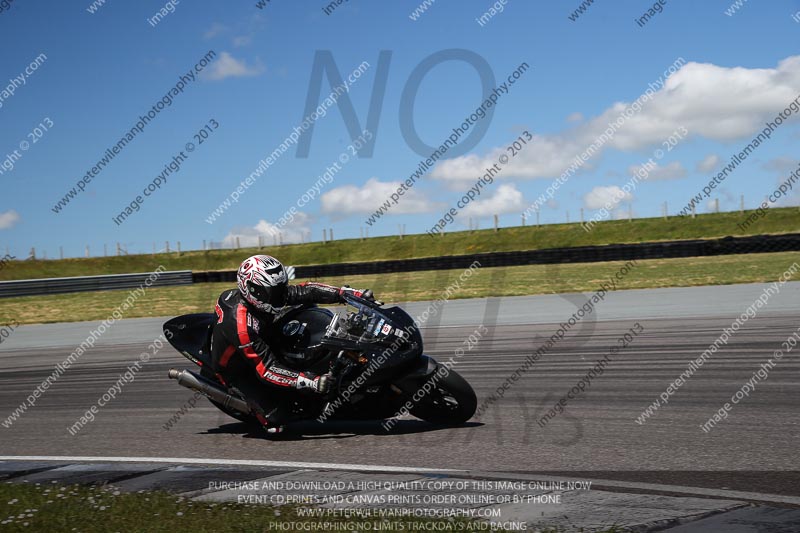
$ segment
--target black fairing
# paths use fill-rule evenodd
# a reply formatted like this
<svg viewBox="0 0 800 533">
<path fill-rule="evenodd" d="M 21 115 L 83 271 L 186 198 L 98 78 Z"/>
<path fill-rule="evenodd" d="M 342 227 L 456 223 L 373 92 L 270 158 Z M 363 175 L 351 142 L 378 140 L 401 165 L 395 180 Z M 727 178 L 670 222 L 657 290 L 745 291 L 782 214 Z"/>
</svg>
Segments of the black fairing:
<svg viewBox="0 0 800 533">
<path fill-rule="evenodd" d="M 416 390 L 432 378 L 435 373 L 439 370 L 440 366 L 435 360 L 428 356 L 422 355 L 409 370 L 410 371 L 399 378 L 395 380 L 395 385 L 404 390 L 411 391 Z"/>
<path fill-rule="evenodd" d="M 394 307 L 384 309 L 380 309 L 384 314 L 407 332 L 411 334 L 411 342 L 421 349 L 422 345 L 422 338 L 420 333 L 413 320 L 405 311 L 395 305 Z"/>
<path fill-rule="evenodd" d="M 170 320 L 163 325 L 164 332 L 171 345 L 189 359 L 200 366 L 211 367 L 211 352 L 210 345 L 212 329 L 218 318 L 215 313 L 197 313 L 177 317 Z"/>
<path fill-rule="evenodd" d="M 307 306 L 289 312 L 278 320 L 270 327 L 268 335 L 270 346 L 284 358 L 290 364 L 306 367 L 315 363 L 330 353 L 323 347 L 321 342 L 333 314 L 330 310 L 312 306 Z"/>
<path fill-rule="evenodd" d="M 420 364 L 423 344 L 421 335 L 413 320 L 403 309 L 396 307 L 382 308 L 378 310 L 390 321 L 410 335 L 409 339 L 398 347 L 387 352 L 385 346 L 365 354 L 370 360 L 381 361 L 380 365 L 374 370 L 366 381 L 366 385 L 371 385 L 395 379 L 399 373 L 406 372 Z M 380 358 L 385 352 L 389 357 Z"/>
</svg>

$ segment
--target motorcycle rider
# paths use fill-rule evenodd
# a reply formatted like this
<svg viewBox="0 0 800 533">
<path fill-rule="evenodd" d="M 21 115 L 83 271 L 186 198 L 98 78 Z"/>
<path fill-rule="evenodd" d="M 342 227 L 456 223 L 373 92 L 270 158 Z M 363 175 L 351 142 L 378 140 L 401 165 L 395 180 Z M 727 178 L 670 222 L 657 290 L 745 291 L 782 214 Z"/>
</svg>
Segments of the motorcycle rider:
<svg viewBox="0 0 800 533">
<path fill-rule="evenodd" d="M 297 305 L 336 303 L 344 302 L 343 295 L 347 293 L 373 300 L 372 290 L 356 290 L 346 286 L 340 288 L 316 282 L 308 282 L 289 286 L 287 273 L 280 261 L 268 255 L 254 255 L 241 262 L 237 275 L 238 288 L 224 291 L 219 297 L 215 307 L 217 320 L 212 332 L 211 354 L 214 369 L 225 384 L 239 390 L 247 400 L 256 417 L 268 433 L 280 433 L 286 418 L 286 404 L 294 391 L 308 391 L 321 394 L 327 393 L 331 382 L 331 374 L 319 375 L 292 369 L 277 357 L 264 337 L 270 325 L 278 318 Z"/>
</svg>

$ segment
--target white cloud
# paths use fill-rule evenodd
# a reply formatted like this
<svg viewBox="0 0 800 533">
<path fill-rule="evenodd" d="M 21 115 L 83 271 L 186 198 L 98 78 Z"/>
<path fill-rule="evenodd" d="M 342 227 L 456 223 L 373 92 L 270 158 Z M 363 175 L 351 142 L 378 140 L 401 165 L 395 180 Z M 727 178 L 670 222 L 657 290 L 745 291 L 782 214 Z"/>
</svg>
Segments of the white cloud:
<svg viewBox="0 0 800 533">
<path fill-rule="evenodd" d="M 241 47 L 246 46 L 252 42 L 252 35 L 242 35 L 240 36 L 235 36 L 232 41 L 235 47 Z"/>
<path fill-rule="evenodd" d="M 227 52 L 222 52 L 217 60 L 207 69 L 202 72 L 201 76 L 207 79 L 214 80 L 222 80 L 231 77 L 245 77 L 258 75 L 264 71 L 264 67 L 260 63 L 253 66 L 248 66 L 244 60 L 238 60 Z"/>
<path fill-rule="evenodd" d="M 769 161 L 763 165 L 763 168 L 771 172 L 775 172 L 781 175 L 781 181 L 787 179 L 783 174 L 789 174 L 798 169 L 798 165 L 800 164 L 800 160 L 789 157 L 779 157 Z"/>
<path fill-rule="evenodd" d="M 226 247 L 238 245 L 242 247 L 254 247 L 259 245 L 259 237 L 261 237 L 260 243 L 264 246 L 270 246 L 276 243 L 298 243 L 309 240 L 310 225 L 311 219 L 308 215 L 302 212 L 297 212 L 291 223 L 281 227 L 262 219 L 254 227 L 234 228 L 223 238 L 223 243 Z"/>
<path fill-rule="evenodd" d="M 583 114 L 579 112 L 574 112 L 567 116 L 566 120 L 569 122 L 574 123 L 581 122 L 585 119 L 584 118 Z"/>
<path fill-rule="evenodd" d="M 638 175 L 643 177 L 646 176 L 646 180 L 650 181 L 680 179 L 687 176 L 687 171 L 680 162 L 674 161 L 665 166 L 661 166 L 656 164 L 648 171 L 646 166 L 632 166 L 628 168 L 630 176 Z"/>
<path fill-rule="evenodd" d="M 5 212 L 0 213 L 0 229 L 9 229 L 13 227 L 20 219 L 19 214 L 14 210 L 10 210 Z"/>
<path fill-rule="evenodd" d="M 395 193 L 401 182 L 397 181 L 382 182 L 375 178 L 371 178 L 363 186 L 347 185 L 333 189 L 323 194 L 321 198 L 322 212 L 335 215 L 371 214 Z M 400 198 L 398 203 L 390 208 L 389 213 L 394 214 L 421 213 L 432 212 L 438 207 L 436 203 L 430 201 L 418 191 L 412 189 L 406 191 Z"/>
<path fill-rule="evenodd" d="M 775 68 L 724 67 L 706 63 L 689 62 L 667 80 L 649 101 L 644 102 L 641 111 L 627 120 L 598 152 L 611 148 L 623 151 L 632 151 L 659 144 L 680 128 L 685 127 L 690 135 L 721 141 L 743 140 L 764 128 L 764 124 L 794 100 L 800 92 L 800 55 L 783 59 Z M 534 178 L 555 178 L 608 128 L 609 122 L 615 121 L 629 104 L 619 101 L 599 115 L 557 134 L 534 136 L 519 156 L 513 159 L 503 172 L 503 177 Z M 486 156 L 469 155 L 441 162 L 431 173 L 434 178 L 445 180 L 463 180 L 465 175 L 477 175 L 486 167 L 494 163 L 504 148 L 490 150 Z"/>
<path fill-rule="evenodd" d="M 225 25 L 215 22 L 203 35 L 203 39 L 211 39 L 219 35 L 224 32 L 228 29 Z"/>
<path fill-rule="evenodd" d="M 597 186 L 584 196 L 584 203 L 585 207 L 591 210 L 595 210 L 603 208 L 609 205 L 613 210 L 619 202 L 627 202 L 632 201 L 633 196 L 616 185 L 610 186 Z"/>
<path fill-rule="evenodd" d="M 479 217 L 508 214 L 509 213 L 521 213 L 527 206 L 524 201 L 523 194 L 517 190 L 515 184 L 503 184 L 498 187 L 494 194 L 485 198 L 479 197 L 467 205 L 462 211 L 462 215 Z"/>
<path fill-rule="evenodd" d="M 697 171 L 703 173 L 708 173 L 714 170 L 718 166 L 720 161 L 720 157 L 716 154 L 710 154 L 701 161 L 697 163 L 696 168 Z"/>
<path fill-rule="evenodd" d="M 576 141 L 557 136 L 533 135 L 533 138 L 518 156 L 510 161 L 504 168 L 501 176 L 506 177 L 539 178 L 559 175 L 572 161 L 592 140 L 589 140 L 583 145 Z M 442 180 L 467 182 L 484 173 L 484 169 L 493 165 L 497 162 L 500 155 L 504 154 L 506 149 L 504 147 L 494 149 L 485 156 L 480 156 L 472 154 L 440 162 L 431 173 L 432 178 Z"/>
</svg>

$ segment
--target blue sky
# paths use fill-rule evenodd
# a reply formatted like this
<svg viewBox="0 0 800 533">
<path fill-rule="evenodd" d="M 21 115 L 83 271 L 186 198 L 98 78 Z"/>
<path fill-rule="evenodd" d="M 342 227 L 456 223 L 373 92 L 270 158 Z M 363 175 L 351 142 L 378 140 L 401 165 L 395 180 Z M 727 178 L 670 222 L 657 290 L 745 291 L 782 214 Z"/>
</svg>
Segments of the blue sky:
<svg viewBox="0 0 800 533">
<path fill-rule="evenodd" d="M 447 229 L 466 229 L 471 218 L 488 228 L 495 212 L 504 226 L 520 224 L 520 216 L 600 132 L 618 104 L 631 104 L 680 57 L 687 63 L 544 205 L 539 216 L 544 224 L 576 220 L 582 207 L 588 217 L 631 178 L 630 168 L 647 161 L 675 129 L 685 127 L 688 132 L 659 162 L 659 169 L 621 202 L 611 216 L 627 214 L 629 200 L 635 217 L 660 216 L 664 201 L 675 214 L 800 91 L 799 23 L 791 16 L 800 10 L 798 1 L 746 2 L 732 17 L 724 14 L 731 1 L 683 2 L 672 0 L 642 28 L 634 20 L 647 10 L 648 2 L 596 2 L 574 21 L 567 18 L 581 2 L 532 2 L 512 0 L 481 27 L 476 21 L 491 4 L 437 0 L 414 21 L 409 16 L 420 3 L 349 0 L 325 15 L 323 1 L 272 0 L 261 10 L 252 2 L 182 1 L 154 27 L 147 22 L 166 2 L 109 0 L 90 14 L 90 0 L 64 2 L 16 0 L 0 13 L 0 92 L 42 53 L 47 57 L 0 106 L 0 165 L 17 149 L 22 156 L 0 174 L 0 252 L 25 257 L 33 246 L 38 254 L 80 256 L 88 244 L 94 256 L 120 242 L 131 254 L 181 241 L 183 249 L 197 249 L 205 241 L 253 243 L 259 236 L 271 243 L 275 224 L 315 182 L 324 184 L 290 224 L 280 227 L 285 241 L 322 238 L 322 229 L 334 227 L 336 238 L 356 237 L 389 192 L 414 172 L 421 158 L 407 143 L 400 129 L 401 96 L 412 72 L 427 57 L 447 49 L 468 49 L 484 59 L 499 84 L 524 61 L 530 68 L 498 102 L 485 134 L 465 155 L 439 163 L 388 213 L 369 227 L 370 235 L 396 234 L 401 223 L 408 233 L 423 233 L 476 182 L 484 165 L 526 130 L 535 138 Z M 316 121 L 307 158 L 297 157 L 297 146 L 291 147 L 211 225 L 205 220 L 303 120 L 312 72 L 318 51 L 330 51 L 343 77 L 365 61 L 370 65 L 347 94 L 364 128 L 383 49 L 392 52 L 372 157 L 351 158 L 328 184 L 318 179 L 352 141 L 338 106 Z M 413 125 L 422 140 L 438 146 L 483 100 L 478 71 L 465 61 L 445 61 L 430 70 L 416 91 Z M 713 192 L 723 210 L 737 209 L 741 194 L 752 208 L 797 166 L 798 121 L 790 118 Z M 211 49 L 218 58 L 57 214 L 51 209 L 162 96 Z M 211 119 L 220 124 L 167 182 L 119 226 L 113 221 Z M 332 89 L 323 75 L 322 96 Z M 34 131 L 45 120 L 49 131 Z M 19 143 L 36 140 L 23 152 Z M 711 209 L 705 199 L 697 211 Z M 796 194 L 784 202 L 797 205 Z"/>
</svg>

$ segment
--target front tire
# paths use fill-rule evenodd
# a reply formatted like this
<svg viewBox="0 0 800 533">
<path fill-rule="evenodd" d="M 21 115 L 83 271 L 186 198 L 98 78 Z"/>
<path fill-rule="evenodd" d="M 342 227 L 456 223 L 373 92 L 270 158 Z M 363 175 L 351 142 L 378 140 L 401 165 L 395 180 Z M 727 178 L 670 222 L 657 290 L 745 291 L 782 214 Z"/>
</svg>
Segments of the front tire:
<svg viewBox="0 0 800 533">
<path fill-rule="evenodd" d="M 449 370 L 447 374 L 436 381 L 434 386 L 428 393 L 423 396 L 409 412 L 416 417 L 431 423 L 442 425 L 461 425 L 470 419 L 475 413 L 477 406 L 477 398 L 475 392 L 466 380 L 453 370 Z"/>
</svg>

